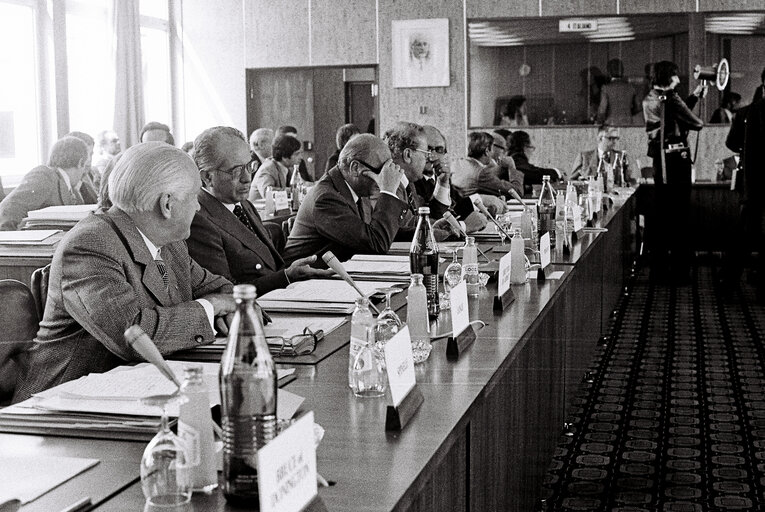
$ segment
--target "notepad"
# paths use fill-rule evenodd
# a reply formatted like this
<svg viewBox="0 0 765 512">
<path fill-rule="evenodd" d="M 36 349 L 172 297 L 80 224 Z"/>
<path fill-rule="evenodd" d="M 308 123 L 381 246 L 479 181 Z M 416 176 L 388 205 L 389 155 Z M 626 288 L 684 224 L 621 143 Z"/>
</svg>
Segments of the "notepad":
<svg viewBox="0 0 765 512">
<path fill-rule="evenodd" d="M 344 281 L 329 279 L 312 279 L 293 283 L 286 288 L 273 290 L 265 294 L 257 300 L 259 304 L 269 310 L 265 303 L 279 302 L 340 303 L 353 304 L 360 295 L 358 291 Z M 356 281 L 356 284 L 365 296 L 373 295 L 378 289 L 394 286 L 396 282 L 376 282 Z M 365 262 L 371 265 L 376 266 L 381 265 L 381 262 Z M 408 262 L 406 266 L 408 273 Z"/>
<path fill-rule="evenodd" d="M 52 206 L 36 210 L 29 211 L 26 218 L 33 219 L 77 220 L 81 220 L 87 216 L 96 209 L 96 205 L 92 204 L 86 204 L 82 205 L 68 205 Z"/>
<path fill-rule="evenodd" d="M 29 503 L 58 486 L 100 462 L 96 459 L 92 459 L 68 457 L 50 457 L 34 456 L 16 457 L 0 456 L 0 502 L 12 499 L 19 499 L 22 504 Z"/>
<path fill-rule="evenodd" d="M 51 245 L 54 241 L 48 239 L 54 235 L 61 232 L 61 230 L 20 230 L 18 231 L 0 231 L 0 244 L 13 245 L 17 244 L 26 245 Z"/>
</svg>

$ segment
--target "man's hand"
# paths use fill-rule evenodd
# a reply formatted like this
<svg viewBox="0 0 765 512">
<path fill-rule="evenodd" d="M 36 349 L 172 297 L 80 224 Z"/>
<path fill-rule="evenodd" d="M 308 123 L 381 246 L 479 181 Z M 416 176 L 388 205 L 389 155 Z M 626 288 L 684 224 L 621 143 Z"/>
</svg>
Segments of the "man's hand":
<svg viewBox="0 0 765 512">
<path fill-rule="evenodd" d="M 316 255 L 311 256 L 295 260 L 285 271 L 286 275 L 290 282 L 292 282 L 314 278 L 321 278 L 330 276 L 334 274 L 334 271 L 330 269 L 317 269 L 310 266 L 318 260 Z"/>
<path fill-rule="evenodd" d="M 228 328 L 233 318 L 233 314 L 236 309 L 236 302 L 231 295 L 226 294 L 213 293 L 204 296 L 200 298 L 208 301 L 213 307 L 214 322 L 216 329 L 221 335 L 228 335 Z"/>
<path fill-rule="evenodd" d="M 505 155 L 498 158 L 501 167 L 505 167 L 512 170 L 517 170 L 514 161 L 512 157 Z"/>
<path fill-rule="evenodd" d="M 403 174 L 403 170 L 390 159 L 385 163 L 381 172 L 379 175 L 369 174 L 376 181 L 381 192 L 387 192 L 395 195 Z"/>
<path fill-rule="evenodd" d="M 442 155 L 439 161 L 440 165 L 440 170 L 437 179 L 442 186 L 449 187 L 451 178 L 452 172 L 450 165 L 450 161 L 448 155 Z"/>
<path fill-rule="evenodd" d="M 442 229 L 436 228 L 434 224 L 433 231 L 434 237 L 436 241 L 436 242 L 440 242 L 444 241 L 448 239 L 452 233 L 453 232 Z"/>
<path fill-rule="evenodd" d="M 706 81 L 703 81 L 697 85 L 692 94 L 696 96 L 700 99 L 705 97 L 707 93 L 708 89 L 708 85 Z"/>
<path fill-rule="evenodd" d="M 468 234 L 483 230 L 488 224 L 488 220 L 482 213 L 475 211 L 469 214 L 464 220 L 466 227 L 466 231 Z"/>
<path fill-rule="evenodd" d="M 433 223 L 433 228 L 435 231 L 435 233 L 441 231 L 446 233 L 446 237 L 450 236 L 454 236 L 458 238 L 461 236 L 461 233 L 457 230 L 445 219 L 441 218 Z M 437 238 L 436 241 L 442 241 Z"/>
</svg>

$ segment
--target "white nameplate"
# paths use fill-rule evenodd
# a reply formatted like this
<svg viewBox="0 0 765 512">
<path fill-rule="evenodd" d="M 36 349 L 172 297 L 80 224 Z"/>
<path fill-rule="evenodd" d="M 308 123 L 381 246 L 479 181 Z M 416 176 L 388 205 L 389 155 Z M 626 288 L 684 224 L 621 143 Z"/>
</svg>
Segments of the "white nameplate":
<svg viewBox="0 0 765 512">
<path fill-rule="evenodd" d="M 277 211 L 289 209 L 289 202 L 287 192 L 286 190 L 276 190 L 278 191 L 273 191 L 275 207 L 276 212 Z"/>
<path fill-rule="evenodd" d="M 474 193 L 469 196 L 471 201 L 474 206 L 474 211 L 480 211 L 477 206 L 474 205 L 481 203 L 483 203 L 482 199 L 478 193 Z"/>
<path fill-rule="evenodd" d="M 573 223 L 573 230 L 576 232 L 580 231 L 583 227 L 582 223 L 581 208 L 577 205 L 572 205 Z"/>
<path fill-rule="evenodd" d="M 411 340 L 408 326 L 404 326 L 399 332 L 384 345 L 384 351 L 386 362 L 386 370 L 388 378 L 389 386 L 394 407 L 398 407 L 403 400 L 414 386 L 416 382 Z"/>
<path fill-rule="evenodd" d="M 451 318 L 453 338 L 455 338 L 463 332 L 469 326 L 469 313 L 466 281 L 462 280 L 459 284 L 450 290 Z"/>
<path fill-rule="evenodd" d="M 511 279 L 511 252 L 509 252 L 499 260 L 498 290 L 497 294 L 500 298 L 510 287 Z"/>
<path fill-rule="evenodd" d="M 317 495 L 316 454 L 314 440 L 314 413 L 310 411 L 293 424 L 257 452 L 259 499 L 261 512 L 299 512 Z"/>
<path fill-rule="evenodd" d="M 568 32 L 593 32 L 598 30 L 598 19 L 564 19 L 559 21 L 559 32 L 563 33 Z"/>
<path fill-rule="evenodd" d="M 551 255 L 550 240 L 550 236 L 549 231 L 540 237 L 540 265 L 542 269 L 546 268 L 550 263 Z"/>
</svg>

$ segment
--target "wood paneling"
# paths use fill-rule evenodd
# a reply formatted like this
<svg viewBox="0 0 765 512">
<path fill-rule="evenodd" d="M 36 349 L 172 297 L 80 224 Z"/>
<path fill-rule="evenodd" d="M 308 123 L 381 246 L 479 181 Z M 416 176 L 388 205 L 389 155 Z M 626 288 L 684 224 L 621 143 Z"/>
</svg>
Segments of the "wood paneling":
<svg viewBox="0 0 765 512">
<path fill-rule="evenodd" d="M 459 155 L 466 154 L 466 128 L 464 67 L 465 35 L 463 19 L 463 5 L 461 0 L 448 0 L 441 2 L 402 2 L 394 0 L 379 0 L 380 54 L 379 80 L 380 100 L 380 131 L 384 132 L 397 121 L 407 121 L 437 126 L 444 134 L 448 141 L 450 153 Z M 392 88 L 391 21 L 417 18 L 449 18 L 450 87 L 403 88 Z M 420 107 L 425 107 L 428 113 L 420 114 Z"/>
<path fill-rule="evenodd" d="M 620 14 L 641 14 L 652 13 L 675 12 L 696 12 L 696 4 L 695 0 L 620 0 Z"/>
<path fill-rule="evenodd" d="M 699 0 L 699 11 L 727 11 L 750 10 L 763 10 L 763 4 L 761 0 Z"/>
<path fill-rule="evenodd" d="M 297 0 L 287 3 L 264 0 L 249 0 L 244 3 L 245 36 L 244 40 L 246 52 L 245 68 L 254 68 L 306 66 L 311 65 L 309 46 L 309 0 Z M 220 31 L 225 34 L 226 30 Z"/>
<path fill-rule="evenodd" d="M 329 69 L 318 69 L 313 72 L 314 144 L 313 158 L 316 178 L 322 174 L 328 157 L 333 154 L 336 149 L 335 136 L 336 130 L 345 123 L 345 115 L 343 71 L 340 67 Z"/>
<path fill-rule="evenodd" d="M 471 0 L 466 0 L 466 10 L 467 18 L 506 18 L 532 16 L 539 16 L 539 0 L 517 0 L 511 3 L 504 0 L 483 0 L 479 1 Z"/>
<path fill-rule="evenodd" d="M 275 70 L 248 70 L 248 118 L 250 132 L 259 127 L 266 127 L 275 129 L 282 125 L 292 125 L 297 128 L 300 140 L 314 140 L 314 110 L 313 71 L 309 69 Z"/>
<path fill-rule="evenodd" d="M 617 14 L 617 4 L 616 0 L 542 0 L 542 16 L 576 16 L 596 14 Z"/>
<path fill-rule="evenodd" d="M 340 65 L 373 64 L 377 62 L 376 12 L 376 0 L 355 0 L 351 2 L 344 0 L 312 0 L 310 13 L 311 35 L 311 65 Z"/>
</svg>

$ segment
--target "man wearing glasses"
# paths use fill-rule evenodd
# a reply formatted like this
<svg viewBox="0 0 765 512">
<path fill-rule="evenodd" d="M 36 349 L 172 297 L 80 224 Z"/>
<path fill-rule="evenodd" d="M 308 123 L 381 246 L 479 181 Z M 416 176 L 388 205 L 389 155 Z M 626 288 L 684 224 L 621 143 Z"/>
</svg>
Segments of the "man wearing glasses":
<svg viewBox="0 0 765 512">
<path fill-rule="evenodd" d="M 370 134 L 361 134 L 349 140 L 341 152 L 337 166 L 324 175 L 309 192 L 301 205 L 285 248 L 284 261 L 291 262 L 303 257 L 323 254 L 330 249 L 341 262 L 358 253 L 384 254 L 388 251 L 409 206 L 395 195 L 404 172 L 392 161 L 389 147 L 379 138 Z M 380 193 L 374 210 L 370 211 L 367 198 Z"/>
<path fill-rule="evenodd" d="M 256 286 L 259 296 L 274 289 L 286 287 L 290 282 L 329 275 L 329 271 L 313 269 L 309 265 L 315 261 L 315 257 L 299 259 L 286 268 L 255 208 L 247 199 L 253 175 L 249 148 L 243 134 L 233 127 L 214 127 L 206 130 L 194 140 L 194 159 L 200 171 L 203 187 L 198 194 L 200 209 L 194 217 L 191 227 L 191 234 L 187 242 L 190 256 L 202 266 L 213 273 L 224 276 L 234 283 L 250 283 Z"/>
<path fill-rule="evenodd" d="M 615 148 L 620 138 L 619 128 L 605 124 L 598 128 L 598 144 L 596 149 L 585 151 L 577 155 L 573 164 L 569 179 L 586 179 L 590 176 L 596 176 L 599 168 L 602 173 L 614 171 L 615 167 L 621 167 L 620 172 L 614 172 L 614 183 L 618 186 L 627 186 L 634 182 L 630 172 L 631 166 L 626 152 L 616 150 Z"/>
</svg>

